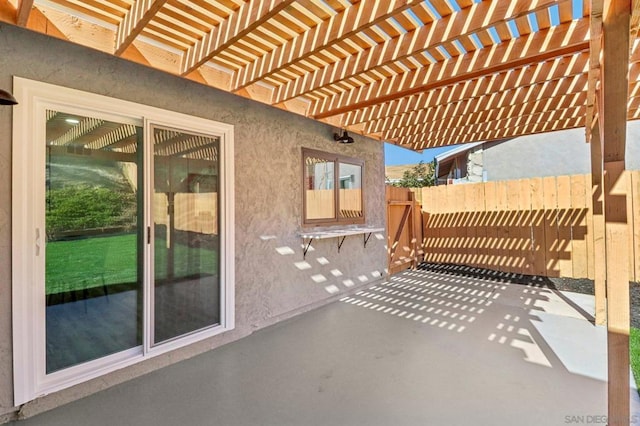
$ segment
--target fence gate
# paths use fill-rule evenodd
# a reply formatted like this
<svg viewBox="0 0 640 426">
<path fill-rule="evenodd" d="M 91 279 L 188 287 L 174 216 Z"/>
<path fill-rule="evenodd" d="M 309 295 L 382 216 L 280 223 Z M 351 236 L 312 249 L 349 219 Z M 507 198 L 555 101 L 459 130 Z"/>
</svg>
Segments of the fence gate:
<svg viewBox="0 0 640 426">
<path fill-rule="evenodd" d="M 423 258 L 422 218 L 421 207 L 416 200 L 415 195 L 410 189 L 386 186 L 387 212 L 387 237 L 388 245 L 389 273 L 392 274 L 410 268 L 415 268 Z"/>
</svg>

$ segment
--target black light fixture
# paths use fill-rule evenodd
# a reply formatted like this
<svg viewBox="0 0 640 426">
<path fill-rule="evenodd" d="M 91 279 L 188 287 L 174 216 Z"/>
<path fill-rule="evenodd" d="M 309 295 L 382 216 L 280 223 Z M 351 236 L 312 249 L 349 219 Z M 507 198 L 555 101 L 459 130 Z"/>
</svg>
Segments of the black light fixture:
<svg viewBox="0 0 640 426">
<path fill-rule="evenodd" d="M 334 133 L 334 140 L 341 143 L 347 144 L 354 143 L 354 139 L 348 135 L 347 131 L 345 129 L 343 133 L 344 134 L 340 135 L 338 133 Z"/>
<path fill-rule="evenodd" d="M 0 105 L 15 105 L 19 102 L 14 98 L 12 94 L 4 90 L 0 89 Z"/>
</svg>

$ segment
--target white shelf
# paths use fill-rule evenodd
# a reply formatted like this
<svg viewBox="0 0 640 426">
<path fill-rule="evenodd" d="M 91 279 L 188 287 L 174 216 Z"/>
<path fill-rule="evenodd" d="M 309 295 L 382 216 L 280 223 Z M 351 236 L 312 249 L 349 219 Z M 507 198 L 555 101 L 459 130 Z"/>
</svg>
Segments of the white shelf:
<svg viewBox="0 0 640 426">
<path fill-rule="evenodd" d="M 346 237 L 346 236 L 355 235 L 363 235 L 363 241 L 365 249 L 372 233 L 379 232 L 384 232 L 385 228 L 380 227 L 358 226 L 349 226 L 351 227 L 334 228 L 326 230 L 308 231 L 302 231 L 297 234 L 305 241 L 308 240 L 303 252 L 303 258 L 304 258 L 314 239 L 319 239 L 338 238 L 338 253 Z"/>
</svg>

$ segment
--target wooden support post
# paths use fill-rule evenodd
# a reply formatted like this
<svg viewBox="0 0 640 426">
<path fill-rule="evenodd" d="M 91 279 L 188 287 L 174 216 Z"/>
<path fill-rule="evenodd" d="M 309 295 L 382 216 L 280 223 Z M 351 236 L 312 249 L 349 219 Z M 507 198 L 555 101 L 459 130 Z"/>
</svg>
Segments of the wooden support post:
<svg viewBox="0 0 640 426">
<path fill-rule="evenodd" d="M 602 140 L 600 136 L 600 120 L 597 118 L 592 122 L 590 146 L 591 150 L 591 178 L 592 190 L 593 242 L 594 282 L 595 306 L 595 316 L 596 324 L 601 325 L 606 325 L 606 264 L 604 210 L 603 201 L 603 185 Z"/>
<path fill-rule="evenodd" d="M 604 208 L 606 261 L 608 373 L 608 425 L 630 425 L 629 348 L 630 307 L 629 300 L 629 230 L 627 214 L 627 190 L 625 167 L 625 149 L 628 87 L 629 41 L 631 6 L 631 0 L 605 0 L 603 10 L 601 70 L 601 83 L 598 101 L 598 109 L 602 132 L 604 171 Z"/>
</svg>

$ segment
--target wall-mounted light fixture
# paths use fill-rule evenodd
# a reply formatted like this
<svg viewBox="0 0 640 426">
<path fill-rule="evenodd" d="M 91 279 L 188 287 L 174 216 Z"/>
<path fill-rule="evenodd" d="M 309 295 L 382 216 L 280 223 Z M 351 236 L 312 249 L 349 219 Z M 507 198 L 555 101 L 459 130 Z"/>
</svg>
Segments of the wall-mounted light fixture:
<svg viewBox="0 0 640 426">
<path fill-rule="evenodd" d="M 348 143 L 354 143 L 354 139 L 348 135 L 348 133 L 345 129 L 342 135 L 341 135 L 337 133 L 334 133 L 334 140 L 338 142 L 347 144 Z"/>
<path fill-rule="evenodd" d="M 8 92 L 1 89 L 0 90 L 0 105 L 15 105 L 18 103 L 11 93 Z"/>
</svg>

